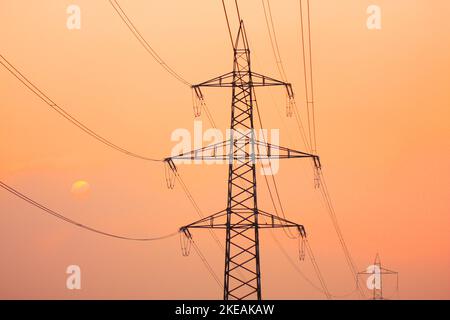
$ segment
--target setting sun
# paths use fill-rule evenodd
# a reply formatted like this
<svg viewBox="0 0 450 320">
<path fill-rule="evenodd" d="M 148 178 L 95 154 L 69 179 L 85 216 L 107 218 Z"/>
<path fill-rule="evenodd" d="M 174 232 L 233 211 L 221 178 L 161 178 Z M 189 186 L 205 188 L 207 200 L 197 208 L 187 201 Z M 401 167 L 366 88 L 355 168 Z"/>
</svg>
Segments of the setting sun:
<svg viewBox="0 0 450 320">
<path fill-rule="evenodd" d="M 73 183 L 71 189 L 71 194 L 78 199 L 85 199 L 89 196 L 90 192 L 90 187 L 89 183 L 83 180 L 78 180 Z"/>
</svg>

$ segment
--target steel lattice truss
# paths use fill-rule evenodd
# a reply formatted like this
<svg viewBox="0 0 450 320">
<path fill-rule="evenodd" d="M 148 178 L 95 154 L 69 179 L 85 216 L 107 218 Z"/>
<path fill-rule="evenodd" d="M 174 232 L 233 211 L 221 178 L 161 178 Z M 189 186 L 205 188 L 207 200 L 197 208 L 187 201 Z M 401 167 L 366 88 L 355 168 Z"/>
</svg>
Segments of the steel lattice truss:
<svg viewBox="0 0 450 320">
<path fill-rule="evenodd" d="M 303 226 L 263 211 L 258 208 L 257 201 L 256 162 L 262 159 L 313 158 L 316 166 L 320 166 L 319 158 L 314 155 L 262 142 L 255 139 L 253 107 L 256 101 L 254 88 L 265 86 L 285 86 L 289 97 L 293 97 L 292 88 L 290 84 L 252 72 L 250 60 L 250 52 L 243 22 L 241 21 L 234 48 L 234 71 L 193 86 L 194 91 L 199 99 L 204 99 L 200 87 L 232 87 L 231 123 L 229 139 L 223 142 L 168 158 L 166 160 L 172 170 L 176 170 L 174 160 L 229 160 L 228 187 L 227 205 L 226 209 L 181 228 L 186 233 L 190 236 L 189 229 L 200 228 L 209 228 L 224 229 L 226 234 L 224 285 L 224 300 L 235 299 L 261 299 L 261 281 L 259 243 L 259 230 L 266 228 L 292 228 L 297 230 L 300 237 L 307 237 Z M 227 152 L 218 154 L 220 148 L 226 148 Z M 276 155 L 272 154 L 270 150 L 277 150 Z"/>
</svg>

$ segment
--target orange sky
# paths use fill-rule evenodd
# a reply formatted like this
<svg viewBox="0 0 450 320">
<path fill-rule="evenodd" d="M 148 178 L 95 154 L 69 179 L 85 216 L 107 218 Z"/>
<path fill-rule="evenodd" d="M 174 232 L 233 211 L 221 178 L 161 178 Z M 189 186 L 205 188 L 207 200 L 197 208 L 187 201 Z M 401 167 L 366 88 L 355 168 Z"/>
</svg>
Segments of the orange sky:
<svg viewBox="0 0 450 320">
<path fill-rule="evenodd" d="M 450 298 L 450 201 L 450 127 L 450 43 L 449 0 L 400 0 L 319 0 L 311 2 L 318 138 L 319 152 L 341 226 L 358 268 L 364 271 L 379 251 L 383 264 L 400 272 L 400 298 Z M 170 155 L 172 130 L 193 127 L 191 92 L 157 65 L 137 42 L 106 0 L 58 0 L 24 1 L 1 0 L 0 5 L 0 52 L 57 102 L 90 127 L 125 148 L 160 158 Z M 170 191 L 165 186 L 163 166 L 127 157 L 108 148 L 78 130 L 35 97 L 4 69 L 0 69 L 0 179 L 35 199 L 80 222 L 120 234 L 143 236 L 164 235 L 198 218 L 179 186 Z M 0 192 L 0 298 L 219 298 L 223 295 L 194 252 L 188 259 L 181 256 L 178 238 L 150 243 L 125 242 L 95 235 L 58 221 L 4 192 Z M 193 84 L 232 70 L 232 56 L 221 1 L 167 1 L 121 0 L 121 4 L 148 41 L 169 64 Z M 319 192 L 313 188 L 313 176 L 307 160 L 283 161 L 277 178 L 288 218 L 304 225 L 330 291 L 337 295 L 351 291 L 354 285 L 328 215 L 322 206 Z M 261 240 L 263 298 L 324 298 L 295 272 L 266 232 Z M 293 83 L 298 105 L 305 111 L 300 53 L 298 1 L 271 1 L 281 53 L 289 80 Z M 185 166 L 179 168 L 205 215 L 224 209 L 226 204 L 226 166 Z M 266 29 L 260 0 L 240 1 L 252 50 L 254 71 L 279 78 Z M 294 118 L 280 120 L 278 113 L 284 114 L 284 92 L 279 89 L 257 90 L 265 128 L 281 128 L 281 144 L 302 150 Z M 230 90 L 204 90 L 210 110 L 222 129 L 229 123 Z M 206 231 L 194 231 L 194 237 L 221 278 L 224 258 Z M 82 271 L 82 291 L 70 291 L 65 288 L 67 265 L 78 264 Z M 366 27 L 366 8 L 373 3 L 382 8 L 382 31 L 369 31 Z M 82 10 L 82 30 L 70 31 L 66 28 L 66 7 L 75 2 Z M 90 198 L 82 201 L 70 195 L 72 183 L 82 178 L 91 185 Z M 298 242 L 287 239 L 281 230 L 277 235 L 288 252 L 296 259 Z M 259 207 L 272 211 L 264 184 L 260 183 Z M 317 283 L 309 261 L 299 262 L 300 269 Z M 386 280 L 386 297 L 394 287 Z"/>
</svg>

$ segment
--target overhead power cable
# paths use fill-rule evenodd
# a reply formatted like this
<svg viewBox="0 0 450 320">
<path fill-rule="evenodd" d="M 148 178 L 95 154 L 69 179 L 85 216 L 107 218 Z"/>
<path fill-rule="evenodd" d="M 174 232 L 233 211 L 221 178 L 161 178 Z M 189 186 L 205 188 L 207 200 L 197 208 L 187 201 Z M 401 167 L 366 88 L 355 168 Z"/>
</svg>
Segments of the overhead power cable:
<svg viewBox="0 0 450 320">
<path fill-rule="evenodd" d="M 287 219 L 281 199 L 276 179 L 272 167 L 272 163 L 269 156 L 268 161 L 270 173 L 272 180 L 274 186 L 275 192 L 283 219 Z M 275 203 L 274 197 L 270 186 L 266 172 L 265 166 L 261 164 L 265 181 L 269 194 L 276 215 L 280 218 L 280 216 L 278 212 L 278 208 Z M 257 113 L 257 117 L 261 131 L 264 128 L 261 114 L 259 106 L 257 101 L 255 97 L 255 105 Z M 291 228 L 283 228 L 283 230 L 288 237 L 292 239 L 296 238 L 292 233 Z M 267 144 L 266 138 L 262 134 L 263 144 Z M 253 96 L 256 97 L 256 94 L 253 89 Z M 256 147 L 259 153 L 259 146 Z"/>
<path fill-rule="evenodd" d="M 304 79 L 306 100 L 306 104 L 308 120 L 308 125 L 309 133 L 312 141 L 310 141 L 313 152 L 317 151 L 316 131 L 315 116 L 314 84 L 313 79 L 312 49 L 311 30 L 310 9 L 310 5 L 309 0 L 307 0 L 307 26 L 308 44 L 306 44 L 305 37 L 304 15 L 303 10 L 302 0 L 299 0 L 300 14 L 301 33 L 302 55 L 303 64 L 304 72 Z M 308 69 L 307 65 L 309 65 L 309 69 L 310 77 L 308 86 Z M 306 53 L 308 50 L 309 56 L 309 63 L 307 63 L 307 57 Z M 311 106 L 311 112 L 309 111 Z"/>
<path fill-rule="evenodd" d="M 308 135 L 306 135 L 297 105 L 294 103 L 295 116 L 300 135 L 309 153 L 317 153 L 316 131 L 315 126 L 314 103 L 312 62 L 310 10 L 309 0 L 307 0 L 307 18 L 308 50 L 306 46 L 303 16 L 302 0 L 299 0 L 300 7 L 300 11 L 302 39 L 303 57 L 305 77 L 305 87 L 307 91 L 307 101 L 306 101 L 308 117 Z M 325 201 L 326 207 L 331 219 L 350 269 L 355 278 L 357 270 L 343 237 L 342 232 L 337 221 L 336 214 L 321 170 L 319 169 L 318 178 L 321 183 L 320 186 L 321 193 Z M 275 29 L 275 25 L 272 14 L 269 1 L 262 0 L 266 23 L 267 28 L 272 49 L 279 73 L 283 80 L 287 82 L 285 69 L 282 60 Z M 310 76 L 308 80 L 307 72 L 306 51 L 309 51 L 309 62 Z M 357 287 L 359 293 L 364 297 L 364 293 L 360 287 Z M 315 166 L 311 163 L 313 170 Z M 308 87 L 309 80 L 311 83 Z M 310 105 L 312 109 L 310 112 Z"/>
<path fill-rule="evenodd" d="M 316 285 L 313 281 L 306 276 L 297 265 L 290 256 L 277 238 L 272 229 L 271 232 L 271 236 L 283 254 L 301 277 L 312 286 L 312 287 L 325 295 L 328 300 L 335 296 L 330 293 L 317 263 L 309 243 L 306 241 L 307 248 L 310 259 L 317 277 L 320 283 L 320 287 Z M 277 61 L 277 65 L 281 78 L 287 82 L 286 76 L 282 62 L 276 38 L 276 34 L 274 32 L 274 38 L 276 42 L 276 47 L 274 44 L 270 31 L 269 21 L 267 17 L 265 5 L 263 0 L 263 5 L 268 29 L 274 55 Z M 270 175 L 271 174 L 276 196 L 278 201 L 283 218 L 286 219 L 284 208 L 278 189 L 277 182 L 272 169 L 270 158 L 269 160 Z M 277 216 L 280 217 L 277 206 L 276 206 L 273 194 L 270 187 L 264 166 L 262 166 L 266 185 L 268 190 L 273 207 Z M 257 118 L 261 129 L 263 128 L 262 115 L 258 103 L 256 102 Z M 304 138 L 305 146 L 307 143 L 301 121 L 298 116 L 296 119 L 301 122 L 299 124 L 300 131 Z M 287 232 L 284 227 L 283 229 L 289 238 L 295 238 L 289 230 Z M 272 28 L 274 31 L 274 25 L 272 17 L 270 17 Z M 271 15 L 270 4 L 268 3 L 269 11 Z M 264 144 L 266 143 L 264 135 L 263 137 Z"/>
<path fill-rule="evenodd" d="M 88 226 L 75 221 L 47 207 L 42 204 L 37 202 L 15 189 L 1 181 L 0 182 L 0 187 L 30 204 L 55 217 L 70 224 L 74 225 L 85 230 L 105 236 L 118 239 L 134 241 L 143 241 L 141 242 L 149 241 L 153 241 L 166 239 L 178 235 L 179 231 L 166 235 L 158 237 L 141 238 L 124 236 L 102 231 Z"/>
<path fill-rule="evenodd" d="M 228 30 L 231 43 L 231 44 L 234 50 L 235 49 L 235 45 L 234 43 L 232 34 L 230 24 L 228 13 L 226 7 L 225 0 L 222 0 L 222 3 L 225 16 Z"/>
<path fill-rule="evenodd" d="M 308 125 L 310 137 L 310 152 L 317 153 L 316 129 L 314 91 L 314 86 L 312 58 L 311 24 L 310 5 L 309 0 L 306 0 L 306 6 L 307 26 L 305 27 L 304 17 L 303 0 L 299 0 L 301 32 L 301 39 L 303 58 L 305 88 L 306 92 L 306 101 L 308 113 Z M 362 298 L 366 295 L 360 286 L 357 280 L 357 269 L 343 236 L 342 231 L 339 225 L 336 214 L 327 185 L 322 170 L 318 169 L 319 188 L 325 204 L 326 209 L 331 219 L 350 270 L 357 284 L 357 290 Z M 307 76 L 308 66 L 310 75 L 309 80 Z M 310 119 L 310 113 L 309 108 L 311 105 L 311 115 L 312 119 Z M 306 53 L 307 51 L 309 56 L 309 61 L 308 61 Z M 307 35 L 307 41 L 305 38 L 305 32 Z"/>
<path fill-rule="evenodd" d="M 282 253 L 297 273 L 308 283 L 315 289 L 325 295 L 329 300 L 330 296 L 337 299 L 342 296 L 331 295 L 329 291 L 328 291 L 324 282 L 319 283 L 321 286 L 316 285 L 310 278 L 305 275 L 294 260 L 289 254 L 277 237 L 275 233 L 271 228 L 269 233 Z M 277 216 L 280 217 L 278 210 L 266 173 L 264 166 L 262 166 L 265 181 L 274 210 Z M 270 158 L 269 161 L 269 166 L 275 188 L 275 192 L 277 196 L 278 202 L 284 218 L 285 220 L 286 218 L 280 196 L 278 191 L 277 182 L 274 174 L 272 168 Z M 261 129 L 263 128 L 261 111 L 258 104 L 255 98 L 256 103 L 257 117 L 258 122 Z M 289 229 L 283 228 L 284 231 L 287 236 L 292 239 L 295 238 Z M 318 275 L 315 267 L 314 270 L 319 279 L 319 273 Z M 263 142 L 266 143 L 265 137 L 263 135 Z M 256 59 L 258 63 L 257 55 L 254 53 Z M 280 114 L 279 115 L 282 122 L 282 118 Z M 256 147 L 259 149 L 259 146 Z M 316 263 L 317 269 L 318 267 Z"/>
<path fill-rule="evenodd" d="M 313 287 L 325 295 L 327 299 L 331 299 L 332 295 L 327 288 L 326 283 L 323 277 L 319 267 L 316 261 L 313 253 L 311 248 L 309 244 L 306 239 L 307 249 L 315 272 L 320 282 L 321 287 L 319 287 L 312 282 L 297 266 L 292 260 L 284 248 L 281 243 L 276 237 L 272 230 L 271 231 L 272 237 L 282 252 L 295 269 L 305 281 L 306 281 Z M 274 186 L 277 198 L 283 218 L 286 219 L 284 209 L 281 198 L 279 193 L 276 179 L 272 169 L 271 162 L 269 158 L 269 164 L 270 172 Z M 275 204 L 274 198 L 268 181 L 264 166 L 262 166 L 265 179 L 266 185 L 268 189 L 272 204 L 276 214 L 279 217 L 277 206 Z M 258 118 L 259 123 L 261 128 L 263 128 L 261 112 L 257 103 L 256 102 L 256 107 Z M 292 234 L 290 230 L 286 231 L 284 227 L 283 229 L 287 236 L 292 239 L 295 238 Z M 264 135 L 263 137 L 263 142 L 266 143 Z"/>
<path fill-rule="evenodd" d="M 220 288 L 223 289 L 223 286 L 219 278 L 212 267 L 211 266 L 204 255 L 201 251 L 197 244 L 191 239 L 192 243 L 193 246 L 196 252 L 205 266 L 207 270 L 211 275 Z"/>
<path fill-rule="evenodd" d="M 284 82 L 287 82 L 287 78 L 285 70 L 281 56 L 277 38 L 271 10 L 270 3 L 268 0 L 262 0 L 263 9 L 265 17 L 266 25 L 272 49 L 273 54 L 276 62 L 277 68 L 281 77 Z"/>
<path fill-rule="evenodd" d="M 238 18 L 240 24 L 241 20 L 242 21 L 240 13 L 239 5 L 238 4 L 238 0 L 235 0 L 235 5 Z"/>
<path fill-rule="evenodd" d="M 306 248 L 309 255 L 317 276 L 320 282 L 325 294 L 327 298 L 327 299 L 331 299 L 332 297 L 327 287 L 324 279 L 316 260 L 313 252 L 308 241 L 308 239 L 305 239 Z"/>
<path fill-rule="evenodd" d="M 22 73 L 7 60 L 4 56 L 0 54 L 0 64 L 6 69 L 34 94 L 59 114 L 71 123 L 89 135 L 107 146 L 127 155 L 133 157 L 148 161 L 157 162 L 161 162 L 164 160 L 141 155 L 128 150 L 124 148 L 119 146 L 107 139 L 101 136 L 78 120 L 70 114 L 63 108 L 55 102 L 47 95 L 35 85 Z"/>
<path fill-rule="evenodd" d="M 204 215 L 188 187 L 181 176 L 178 171 L 176 173 L 175 171 L 175 176 L 178 181 L 182 187 L 183 190 L 186 196 L 189 200 L 200 218 L 204 218 Z M 209 232 L 211 236 L 215 242 L 218 248 L 223 252 L 225 252 L 225 249 L 214 230 L 210 229 L 208 229 Z M 238 270 L 238 272 L 245 280 L 245 275 L 240 271 L 242 270 Z"/>
<path fill-rule="evenodd" d="M 309 144 L 310 152 L 317 153 L 316 125 L 315 116 L 314 83 L 312 57 L 311 22 L 310 5 L 310 1 L 306 0 L 306 22 L 307 26 L 305 26 L 304 17 L 303 0 L 299 0 L 299 13 L 300 17 L 301 33 L 302 56 L 304 71 L 304 76 L 306 96 L 306 102 L 308 114 L 308 125 L 310 141 Z M 365 294 L 363 290 L 359 285 L 357 281 L 357 269 L 343 236 L 342 231 L 339 225 L 336 214 L 327 185 L 322 170 L 318 169 L 319 188 L 327 210 L 331 219 L 335 230 L 337 234 L 349 268 L 357 284 L 357 289 L 360 295 L 364 298 Z M 307 75 L 309 66 L 309 80 Z M 307 39 L 305 39 L 305 34 L 307 34 Z M 309 59 L 307 59 L 307 51 Z M 311 112 L 309 109 L 311 106 Z"/>
<path fill-rule="evenodd" d="M 281 55 L 274 21 L 270 4 L 269 0 L 262 0 L 263 9 L 265 18 L 266 25 L 273 54 L 279 74 L 281 78 L 284 82 L 288 82 L 287 77 L 285 70 L 283 61 Z M 312 139 L 311 130 L 307 130 L 309 131 L 308 137 L 306 136 L 303 124 L 300 117 L 300 111 L 294 99 L 293 102 L 294 112 L 296 123 L 301 135 L 305 145 L 312 145 Z M 310 124 L 309 122 L 310 118 L 309 113 L 309 106 L 307 103 L 308 123 L 308 128 L 310 128 Z"/>
<path fill-rule="evenodd" d="M 349 250 L 343 235 L 342 231 L 338 222 L 335 210 L 330 196 L 323 172 L 320 169 L 319 173 L 320 185 L 320 189 L 324 202 L 326 208 L 332 221 L 335 230 L 346 259 L 346 261 L 351 272 L 357 285 L 357 290 L 361 297 L 365 297 L 365 293 L 363 289 L 360 285 L 358 281 L 358 272 L 354 261 Z"/>
<path fill-rule="evenodd" d="M 189 200 L 200 218 L 204 218 L 204 215 L 188 187 L 181 176 L 178 171 L 175 174 L 176 178 L 179 182 L 186 196 Z M 216 234 L 213 230 L 209 229 L 209 231 L 213 239 L 219 248 L 220 248 L 223 252 L 224 248 L 222 244 Z"/>
<path fill-rule="evenodd" d="M 183 84 L 189 87 L 192 87 L 192 84 L 186 80 L 178 73 L 174 69 L 168 65 L 165 61 L 154 49 L 144 37 L 143 35 L 137 28 L 129 16 L 120 5 L 117 0 L 109 0 L 109 2 L 121 19 L 125 24 L 134 36 L 155 61 L 164 69 L 174 78 Z M 208 120 L 214 128 L 215 126 L 214 120 L 211 114 L 207 105 L 202 105 L 205 110 Z"/>
<path fill-rule="evenodd" d="M 170 67 L 152 47 L 143 36 L 122 8 L 119 3 L 115 0 L 109 0 L 111 5 L 136 38 L 150 55 L 152 56 L 155 61 L 159 64 L 171 75 L 186 86 L 191 86 L 191 84 Z"/>
</svg>

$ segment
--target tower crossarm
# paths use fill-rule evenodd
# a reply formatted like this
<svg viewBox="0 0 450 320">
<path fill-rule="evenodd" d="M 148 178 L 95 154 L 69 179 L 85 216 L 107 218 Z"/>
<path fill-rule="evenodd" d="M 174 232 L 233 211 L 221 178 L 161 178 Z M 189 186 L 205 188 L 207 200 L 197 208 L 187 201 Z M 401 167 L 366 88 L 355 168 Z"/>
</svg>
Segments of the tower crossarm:
<svg viewBox="0 0 450 320">
<path fill-rule="evenodd" d="M 249 77 L 249 72 L 245 71 L 246 72 L 238 71 L 236 70 L 219 76 L 198 84 L 192 85 L 192 88 L 199 99 L 203 99 L 203 94 L 200 87 L 228 87 L 232 88 L 236 83 L 237 78 L 241 86 L 244 84 L 250 87 L 282 86 L 284 86 L 287 94 L 290 99 L 294 99 L 294 94 L 291 82 L 290 83 L 275 79 L 271 77 L 267 76 L 251 71 Z M 245 79 L 249 81 L 241 81 L 245 78 Z"/>
<path fill-rule="evenodd" d="M 394 274 L 398 274 L 398 272 L 387 269 L 383 267 L 380 267 L 380 271 L 379 274 L 384 274 L 382 275 L 386 274 L 390 275 Z M 364 272 L 359 272 L 357 273 L 362 275 L 364 274 L 366 275 L 370 275 L 374 274 L 374 272 L 362 271 Z"/>
<path fill-rule="evenodd" d="M 261 229 L 278 228 L 290 228 L 297 229 L 301 238 L 306 238 L 306 231 L 303 225 L 301 225 L 283 218 L 258 209 L 258 214 L 261 219 L 257 227 Z M 181 231 L 192 229 L 227 229 L 227 210 L 223 210 L 207 217 L 203 218 L 188 225 L 181 227 L 180 230 Z M 245 221 L 245 219 L 239 223 L 232 226 L 233 229 L 247 229 L 255 226 L 252 221 Z M 236 214 L 240 214 L 237 211 Z"/>
<path fill-rule="evenodd" d="M 228 161 L 255 160 L 255 161 L 262 160 L 293 159 L 291 158 L 312 158 L 317 169 L 321 167 L 320 159 L 318 155 L 313 154 L 285 147 L 272 144 L 258 140 L 254 141 L 255 149 L 254 147 L 255 152 L 253 153 L 242 148 L 243 141 L 240 139 L 236 139 L 233 148 L 230 148 L 230 140 L 227 140 L 190 151 L 180 153 L 176 155 L 166 158 L 165 161 L 195 160 L 200 161 Z M 237 153 L 234 151 L 235 149 L 241 151 Z"/>
</svg>

